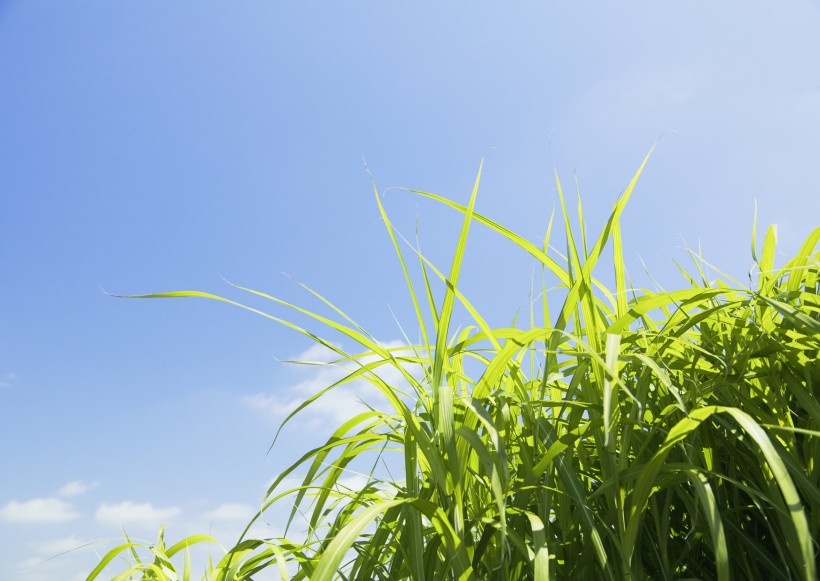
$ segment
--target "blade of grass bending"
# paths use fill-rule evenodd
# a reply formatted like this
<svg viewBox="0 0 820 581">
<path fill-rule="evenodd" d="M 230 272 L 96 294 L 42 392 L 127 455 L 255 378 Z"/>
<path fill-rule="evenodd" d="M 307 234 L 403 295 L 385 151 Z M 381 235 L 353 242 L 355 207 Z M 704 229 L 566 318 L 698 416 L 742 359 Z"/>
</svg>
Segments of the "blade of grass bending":
<svg viewBox="0 0 820 581">
<path fill-rule="evenodd" d="M 347 359 L 352 359 L 348 354 L 336 346 L 295 324 L 260 310 L 214 294 L 197 291 L 175 291 L 171 292 L 127 296 L 112 295 L 119 298 L 147 299 L 166 298 L 180 298 L 195 297 L 221 301 L 267 318 L 294 330 L 333 351 Z M 373 353 L 385 359 L 389 359 L 395 363 L 395 359 L 390 351 L 378 343 L 354 329 L 347 327 L 327 318 L 262 292 L 230 283 L 237 289 L 265 298 L 294 310 L 324 324 L 330 328 L 352 339 Z M 386 384 L 382 392 L 398 412 L 404 414 L 406 410 L 404 404 Z M 394 366 L 411 385 L 416 381 L 411 374 L 399 363 Z M 290 414 L 282 424 L 277 432 L 277 436 L 286 423 L 292 418 L 294 414 Z"/>
<path fill-rule="evenodd" d="M 622 553 L 628 564 L 631 563 L 641 522 L 648 498 L 656 484 L 656 478 L 667 456 L 673 447 L 680 443 L 699 427 L 701 423 L 716 413 L 726 413 L 732 416 L 735 420 L 759 447 L 773 475 L 789 511 L 799 545 L 798 554 L 792 555 L 801 567 L 805 581 L 816 581 L 816 569 L 811 535 L 801 499 L 782 459 L 778 455 L 763 428 L 750 416 L 739 409 L 720 406 L 710 406 L 695 410 L 686 418 L 679 421 L 670 431 L 663 445 L 646 465 L 634 487 L 631 497 L 627 530 L 622 542 Z"/>
<path fill-rule="evenodd" d="M 535 328 L 525 331 L 512 329 L 507 341 L 503 345 L 502 349 L 495 354 L 490 361 L 486 369 L 476 384 L 472 394 L 474 398 L 479 399 L 486 397 L 491 393 L 498 381 L 503 375 L 510 361 L 520 350 L 525 349 L 533 341 L 550 337 L 553 333 L 552 329 Z"/>
<path fill-rule="evenodd" d="M 86 581 L 94 581 L 112 561 L 123 552 L 128 551 L 133 551 L 137 548 L 144 546 L 139 543 L 129 542 L 117 546 L 109 551 L 100 561 L 97 565 L 86 578 Z"/>
<path fill-rule="evenodd" d="M 765 296 L 759 296 L 761 300 L 773 308 L 785 318 L 790 321 L 810 334 L 820 335 L 820 322 L 813 318 L 805 312 L 786 303 L 771 299 Z"/>
<path fill-rule="evenodd" d="M 219 545 L 218 541 L 212 537 L 207 535 L 192 535 L 176 543 L 164 552 L 170 558 L 180 551 L 186 549 L 195 544 L 205 542 L 213 543 Z"/>
<path fill-rule="evenodd" d="M 726 293 L 726 289 L 716 288 L 711 289 L 695 288 L 641 296 L 629 306 L 628 313 L 616 321 L 608 328 L 606 332 L 617 334 L 628 329 L 631 323 L 655 309 L 693 299 L 706 300 L 715 296 Z"/>
<path fill-rule="evenodd" d="M 290 275 L 285 275 L 300 286 L 333 310 L 335 312 L 359 331 L 362 335 L 367 336 L 372 342 L 377 342 L 373 336 L 353 319 L 328 299 L 305 283 Z M 249 290 L 243 288 L 228 281 L 233 287 L 245 290 Z"/>
<path fill-rule="evenodd" d="M 397 360 L 376 360 L 365 364 L 358 360 L 374 355 L 370 351 L 354 356 L 346 356 L 342 361 L 356 362 L 360 367 L 354 370 L 334 383 L 302 401 L 296 408 L 285 417 L 275 435 L 274 440 L 268 451 L 272 449 L 285 425 L 301 411 L 329 392 L 344 384 L 357 380 L 364 374 L 363 380 L 373 383 L 379 377 L 374 370 L 383 365 L 394 365 L 404 363 L 421 364 L 423 360 L 418 358 L 401 357 Z M 401 415 L 407 415 L 409 411 L 404 403 L 397 395 L 400 391 L 380 381 L 376 386 Z M 420 393 L 421 388 L 411 375 L 409 383 Z M 329 365 L 332 363 L 323 363 L 319 365 Z"/>
<path fill-rule="evenodd" d="M 533 244 L 517 234 L 493 221 L 479 213 L 472 212 L 473 220 L 486 226 L 497 232 L 527 252 L 548 268 L 565 286 L 569 286 L 569 278 L 563 267 L 543 251 Z M 464 213 L 468 211 L 467 207 L 432 193 L 411 189 L 407 189 L 408 192 L 434 200 L 458 211 Z"/>
</svg>

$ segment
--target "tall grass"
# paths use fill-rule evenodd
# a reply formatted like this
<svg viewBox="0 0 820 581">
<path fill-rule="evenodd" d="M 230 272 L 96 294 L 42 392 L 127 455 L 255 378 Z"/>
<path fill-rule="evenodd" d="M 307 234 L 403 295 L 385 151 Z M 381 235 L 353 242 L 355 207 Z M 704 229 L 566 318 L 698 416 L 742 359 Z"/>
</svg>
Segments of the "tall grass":
<svg viewBox="0 0 820 581">
<path fill-rule="evenodd" d="M 632 289 L 624 265 L 619 218 L 646 163 L 646 158 L 597 237 L 587 238 L 582 212 L 574 226 L 556 174 L 566 252 L 553 251 L 547 239 L 537 246 L 473 210 L 481 171 L 466 206 L 427 192 L 409 191 L 440 203 L 464 216 L 449 272 L 442 273 L 398 236 L 374 186 L 375 199 L 408 287 L 422 341 L 406 348 L 386 348 L 323 297 L 338 317 L 331 319 L 254 290 L 238 287 L 308 321 L 303 327 L 286 315 L 275 315 L 227 298 L 189 291 L 147 295 L 139 298 L 202 297 L 226 302 L 262 315 L 332 349 L 353 370 L 328 391 L 353 381 L 368 380 L 390 402 L 388 412 L 374 408 L 345 421 L 324 445 L 308 451 L 273 483 L 255 522 L 274 504 L 296 501 L 292 514 L 307 514 L 309 533 L 299 540 L 241 538 L 202 578 L 218 580 L 251 579 L 263 569 L 296 580 L 432 580 L 445 579 L 550 580 L 815 579 L 820 527 L 820 401 L 820 301 L 818 283 L 820 227 L 809 236 L 795 257 L 779 268 L 775 264 L 775 231 L 769 228 L 760 252 L 752 243 L 755 284 L 749 289 L 736 282 L 708 281 L 697 256 L 686 287 L 669 292 Z M 470 228 L 487 227 L 531 256 L 543 267 L 544 290 L 531 306 L 528 324 L 492 329 L 458 286 Z M 114 558 L 133 550 L 130 568 L 119 579 L 189 579 L 192 572 L 176 570 L 170 559 L 189 543 L 209 540 L 196 536 L 166 550 L 161 538 L 138 564 L 138 549 L 129 542 L 111 551 L 87 579 L 100 578 Z M 398 455 L 400 471 L 391 478 L 372 477 L 360 490 L 347 490 L 338 484 L 347 468 L 380 455 Z M 459 303 L 475 326 L 454 330 L 451 317 Z M 302 485 L 280 495 L 279 486 L 295 473 L 305 474 Z M 383 379 L 388 368 L 401 374 L 410 394 Z M 341 334 L 357 351 L 350 354 L 331 341 L 330 334 Z M 550 305 L 546 286 L 562 286 L 559 302 Z M 607 288 L 593 273 L 605 267 L 615 288 Z M 285 420 L 297 421 L 302 407 Z"/>
</svg>

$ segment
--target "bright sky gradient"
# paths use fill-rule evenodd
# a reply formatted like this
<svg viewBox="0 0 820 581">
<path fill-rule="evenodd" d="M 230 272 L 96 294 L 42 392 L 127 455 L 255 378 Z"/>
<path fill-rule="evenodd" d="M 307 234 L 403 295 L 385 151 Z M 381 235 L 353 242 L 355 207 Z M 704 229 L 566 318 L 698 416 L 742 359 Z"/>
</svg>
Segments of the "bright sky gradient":
<svg viewBox="0 0 820 581">
<path fill-rule="evenodd" d="M 705 258 L 746 280 L 755 198 L 762 224 L 778 223 L 784 257 L 820 222 L 820 6 L 815 2 L 441 2 L 83 1 L 4 0 L 0 10 L 0 346 L 0 580 L 83 579 L 109 542 L 43 561 L 86 542 L 129 534 L 150 540 L 163 522 L 171 539 L 211 530 L 228 545 L 275 475 L 326 427 L 349 412 L 351 401 L 329 401 L 308 414 L 265 456 L 284 409 L 333 378 L 333 372 L 279 364 L 311 349 L 310 342 L 284 328 L 221 304 L 204 301 L 126 301 L 105 295 L 195 289 L 238 296 L 220 277 L 316 308 L 318 303 L 282 272 L 288 273 L 328 296 L 386 343 L 402 338 L 390 310 L 410 330 L 412 321 L 404 285 L 378 213 L 363 157 L 381 188 L 406 185 L 465 201 L 482 157 L 486 163 L 477 209 L 531 239 L 541 237 L 557 197 L 552 174 L 555 167 L 571 192 L 575 172 L 591 227 L 596 230 L 653 143 L 662 138 L 623 218 L 625 251 L 632 273 L 639 277 L 642 259 L 665 285 L 679 284 L 671 258 L 686 260 L 684 247 L 701 245 Z M 533 262 L 477 227 L 469 244 L 462 289 L 494 325 L 507 324 L 527 298 Z M 444 268 L 460 221 L 455 213 L 393 189 L 384 201 L 402 231 L 411 238 L 418 213 L 422 246 Z M 274 518 L 264 534 L 278 534 Z"/>
</svg>

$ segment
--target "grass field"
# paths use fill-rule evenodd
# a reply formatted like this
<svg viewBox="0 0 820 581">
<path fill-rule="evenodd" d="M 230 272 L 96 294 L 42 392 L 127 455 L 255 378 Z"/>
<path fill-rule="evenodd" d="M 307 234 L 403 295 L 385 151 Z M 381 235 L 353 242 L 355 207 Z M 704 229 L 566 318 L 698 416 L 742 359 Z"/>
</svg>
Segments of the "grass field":
<svg viewBox="0 0 820 581">
<path fill-rule="evenodd" d="M 350 381 L 370 381 L 390 403 L 390 410 L 371 409 L 341 424 L 325 445 L 309 451 L 279 478 L 305 474 L 302 485 L 281 496 L 275 481 L 257 519 L 274 503 L 293 502 L 310 521 L 310 534 L 294 540 L 244 538 L 204 570 L 192 571 L 185 558 L 189 546 L 214 541 L 206 536 L 187 538 L 172 546 L 125 543 L 108 553 L 88 579 L 255 579 L 261 572 L 285 579 L 428 580 L 450 579 L 549 580 L 815 579 L 820 527 L 820 364 L 819 227 L 787 264 L 775 265 L 775 229 L 768 228 L 761 247 L 751 243 L 754 266 L 752 289 L 732 280 L 708 280 L 696 255 L 690 272 L 680 269 L 688 284 L 672 292 L 633 289 L 624 265 L 619 219 L 644 166 L 640 167 L 598 236 L 588 236 L 582 214 L 574 226 L 558 179 L 563 239 L 550 242 L 551 220 L 544 242 L 535 245 L 473 210 L 481 174 L 467 206 L 424 192 L 415 192 L 463 215 L 461 232 L 449 270 L 443 273 L 399 237 L 373 188 L 415 308 L 420 343 L 387 349 L 326 300 L 337 316 L 332 320 L 254 290 L 237 287 L 295 315 L 275 316 L 230 299 L 197 292 L 161 293 L 143 298 L 206 297 L 249 309 L 331 348 L 352 371 L 329 391 Z M 529 312 L 508 328 L 491 328 L 468 301 L 469 289 L 459 288 L 459 274 L 471 227 L 489 228 L 533 257 L 543 268 L 543 289 L 535 294 Z M 380 454 L 390 458 L 392 480 L 375 475 L 362 489 L 349 490 L 337 485 L 349 466 L 375 465 Z M 450 322 L 456 305 L 470 314 L 474 325 L 456 330 Z M 328 337 L 340 335 L 357 350 L 347 353 Z M 403 377 L 400 387 L 384 381 L 386 375 Z M 614 281 L 609 289 L 595 275 Z M 290 322 L 307 317 L 305 328 Z M 299 422 L 299 409 L 286 422 Z"/>
</svg>

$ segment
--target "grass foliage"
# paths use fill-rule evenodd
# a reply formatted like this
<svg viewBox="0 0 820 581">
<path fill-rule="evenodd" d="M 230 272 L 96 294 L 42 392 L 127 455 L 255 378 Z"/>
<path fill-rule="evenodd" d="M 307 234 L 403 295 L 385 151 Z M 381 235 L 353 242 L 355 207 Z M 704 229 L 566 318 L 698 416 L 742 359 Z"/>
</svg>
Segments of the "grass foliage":
<svg viewBox="0 0 820 581">
<path fill-rule="evenodd" d="M 537 246 L 473 210 L 481 172 L 466 206 L 430 193 L 410 190 L 460 213 L 464 220 L 449 272 L 442 273 L 398 236 L 374 187 L 378 205 L 409 290 L 421 340 L 407 348 L 386 348 L 323 297 L 337 317 L 329 318 L 241 286 L 308 322 L 304 326 L 225 298 L 198 292 L 163 293 L 142 298 L 201 297 L 228 302 L 269 318 L 328 347 L 355 370 L 328 390 L 352 381 L 367 380 L 386 397 L 390 410 L 371 409 L 347 420 L 324 445 L 307 452 L 274 483 L 256 520 L 275 503 L 296 501 L 291 517 L 306 514 L 310 532 L 300 540 L 243 538 L 201 577 L 216 580 L 252 579 L 261 571 L 294 580 L 550 580 L 815 579 L 820 527 L 820 365 L 819 228 L 812 233 L 791 261 L 775 267 L 775 229 L 768 229 L 761 250 L 753 245 L 753 289 L 732 281 L 708 281 L 697 255 L 685 289 L 656 292 L 631 288 L 622 253 L 620 216 L 646 163 L 645 159 L 597 238 L 587 237 L 582 213 L 574 227 L 558 179 L 565 252 L 554 251 L 547 240 Z M 492 329 L 459 290 L 459 275 L 470 229 L 477 225 L 491 229 L 533 257 L 543 267 L 543 291 L 532 301 L 528 324 Z M 111 551 L 87 580 L 100 578 L 118 556 L 129 556 L 129 569 L 116 579 L 191 579 L 190 569 L 170 562 L 191 543 L 213 540 L 195 536 L 166 549 L 161 537 L 157 544 L 141 548 L 129 542 Z M 394 478 L 372 477 L 366 486 L 352 491 L 338 485 L 348 468 L 384 455 Z M 284 478 L 304 473 L 302 485 L 282 495 L 274 491 Z M 475 325 L 457 330 L 451 322 L 456 307 L 468 313 Z M 401 374 L 409 394 L 383 380 L 387 367 Z M 326 338 L 339 333 L 358 350 L 351 355 Z M 610 289 L 592 274 L 605 269 Z"/>
</svg>

